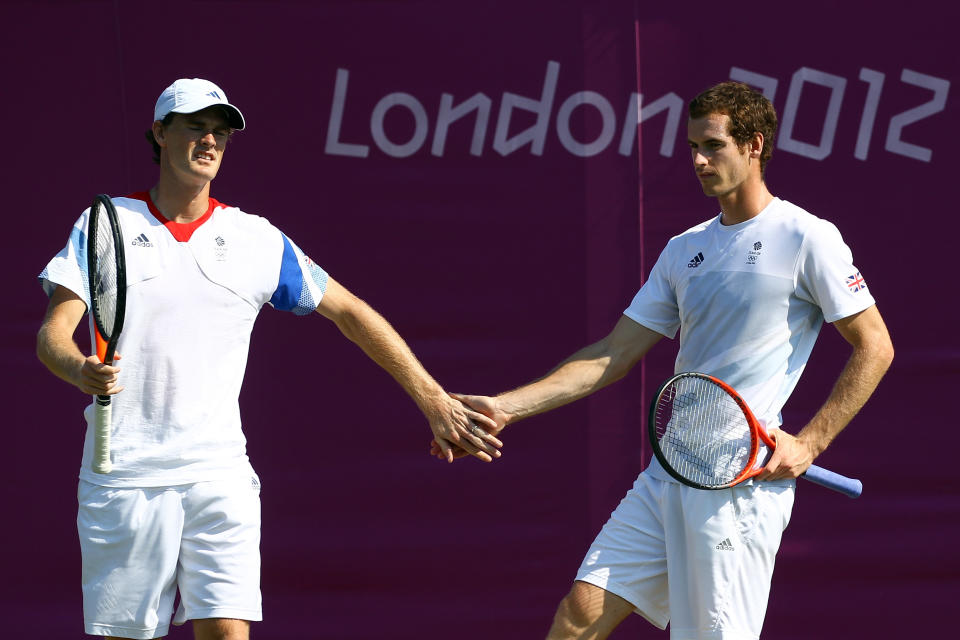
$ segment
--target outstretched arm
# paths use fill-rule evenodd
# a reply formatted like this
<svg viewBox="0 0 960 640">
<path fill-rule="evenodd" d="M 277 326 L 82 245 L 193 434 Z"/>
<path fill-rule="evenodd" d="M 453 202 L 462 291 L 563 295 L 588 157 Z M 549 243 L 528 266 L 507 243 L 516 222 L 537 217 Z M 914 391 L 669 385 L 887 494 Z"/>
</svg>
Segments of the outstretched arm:
<svg viewBox="0 0 960 640">
<path fill-rule="evenodd" d="M 662 336 L 623 315 L 611 332 L 604 338 L 574 353 L 543 377 L 511 391 L 492 397 L 454 394 L 457 399 L 491 417 L 496 423 L 495 434 L 508 425 L 534 415 L 546 412 L 584 397 L 624 377 L 632 368 Z M 431 453 L 443 457 L 443 452 L 432 446 Z"/>
<path fill-rule="evenodd" d="M 62 286 L 57 286 L 50 298 L 46 315 L 37 337 L 37 355 L 50 371 L 87 394 L 96 395 L 114 395 L 123 389 L 118 383 L 119 368 L 101 363 L 96 356 L 84 356 L 73 337 L 76 329 L 86 312 L 86 303 L 72 291 Z M 119 360 L 120 354 L 115 354 L 114 359 Z"/>
<path fill-rule="evenodd" d="M 772 431 L 777 447 L 758 479 L 762 480 L 797 477 L 806 471 L 815 458 L 823 452 L 869 399 L 892 362 L 894 351 L 888 331 L 875 305 L 859 313 L 837 321 L 833 324 L 852 347 L 853 351 L 825 403 L 796 437 L 779 430 Z"/>
<path fill-rule="evenodd" d="M 470 454 L 488 462 L 501 455 L 498 449 L 503 444 L 487 431 L 492 430 L 493 422 L 485 416 L 464 406 L 449 396 L 428 373 L 401 337 L 382 316 L 331 278 L 328 282 L 326 291 L 316 311 L 334 322 L 344 335 L 359 346 L 368 356 L 390 374 L 408 393 L 426 417 L 442 455 L 449 461 L 453 460 L 452 446 L 459 446 Z M 480 430 L 476 423 L 487 428 Z"/>
</svg>

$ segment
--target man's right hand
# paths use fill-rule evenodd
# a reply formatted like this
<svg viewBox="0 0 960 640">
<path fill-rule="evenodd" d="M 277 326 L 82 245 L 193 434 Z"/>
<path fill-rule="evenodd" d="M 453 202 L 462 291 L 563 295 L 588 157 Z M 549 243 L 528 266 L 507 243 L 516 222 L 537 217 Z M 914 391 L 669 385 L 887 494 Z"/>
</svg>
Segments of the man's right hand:
<svg viewBox="0 0 960 640">
<path fill-rule="evenodd" d="M 118 384 L 118 375 L 120 371 L 118 367 L 101 363 L 97 356 L 88 356 L 72 377 L 71 382 L 83 392 L 90 395 L 103 395 L 107 396 L 114 395 L 122 391 L 123 387 Z M 117 352 L 114 356 L 114 363 L 122 358 Z"/>
</svg>

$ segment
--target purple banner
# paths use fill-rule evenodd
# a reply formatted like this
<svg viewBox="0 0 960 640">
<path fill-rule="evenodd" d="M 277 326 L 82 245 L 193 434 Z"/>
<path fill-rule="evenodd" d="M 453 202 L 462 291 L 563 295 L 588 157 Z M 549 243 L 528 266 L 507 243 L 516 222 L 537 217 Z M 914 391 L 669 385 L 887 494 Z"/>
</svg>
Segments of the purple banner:
<svg viewBox="0 0 960 640">
<path fill-rule="evenodd" d="M 3 245 L 14 293 L 3 345 L 13 408 L 3 543 L 5 634 L 64 638 L 82 636 L 75 495 L 86 398 L 52 376 L 36 359 L 33 347 L 46 302 L 35 279 L 95 192 L 122 195 L 151 187 L 157 175 L 146 140 L 156 96 L 174 78 L 202 76 L 222 85 L 249 125 L 233 138 L 211 195 L 271 220 L 332 275 L 388 318 L 446 390 L 493 394 L 529 381 L 612 328 L 669 237 L 717 213 L 695 181 L 686 143 L 686 102 L 708 85 L 733 77 L 758 87 L 774 101 L 781 123 L 767 177 L 771 192 L 837 224 L 890 327 L 898 357 L 876 396 L 818 463 L 864 480 L 864 497 L 854 502 L 809 485 L 801 486 L 774 578 L 764 637 L 787 639 L 940 635 L 953 626 L 946 613 L 960 585 L 960 560 L 948 541 L 960 525 L 960 497 L 948 466 L 903 454 L 931 426 L 948 451 L 959 439 L 942 401 L 960 381 L 960 343 L 953 334 L 952 235 L 959 227 L 949 193 L 960 64 L 951 46 L 958 10 L 925 0 L 888 15 L 865 3 L 813 2 L 781 9 L 759 2 L 738 3 L 736 11 L 636 2 L 170 2 L 7 3 L 0 7 L 5 84 L 0 110 L 7 134 L 8 231 L 27 220 L 25 238 L 8 232 Z M 450 467 L 427 456 L 430 429 L 402 390 L 322 317 L 300 318 L 266 309 L 255 330 L 241 404 L 250 457 L 263 482 L 263 621 L 253 628 L 256 638 L 542 638 L 590 542 L 649 457 L 642 430 L 650 394 L 671 369 L 677 345 L 664 340 L 625 380 L 585 400 L 507 429 L 503 458 L 490 466 L 466 459 Z M 829 325 L 783 415 L 788 430 L 798 429 L 825 399 L 850 350 Z M 612 637 L 666 637 L 634 615 Z"/>
</svg>

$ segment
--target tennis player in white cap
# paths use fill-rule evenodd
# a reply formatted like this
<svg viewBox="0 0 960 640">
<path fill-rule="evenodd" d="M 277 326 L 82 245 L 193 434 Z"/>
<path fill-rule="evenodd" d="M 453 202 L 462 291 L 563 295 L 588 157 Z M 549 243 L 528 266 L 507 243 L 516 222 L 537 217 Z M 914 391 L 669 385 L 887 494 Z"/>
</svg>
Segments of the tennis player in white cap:
<svg viewBox="0 0 960 640">
<path fill-rule="evenodd" d="M 316 312 L 327 318 L 402 385 L 425 415 L 436 440 L 447 448 L 454 444 L 487 461 L 499 456 L 500 441 L 473 423 L 493 428 L 494 422 L 454 401 L 424 369 L 405 343 L 383 317 L 340 285 L 269 221 L 213 199 L 209 194 L 232 133 L 245 127 L 244 117 L 216 84 L 197 78 L 177 80 L 159 96 L 148 136 L 161 171 L 153 189 L 114 199 L 126 244 L 128 311 L 117 351 L 124 358 L 111 367 L 82 352 L 72 337 L 88 308 L 84 238 L 88 211 L 77 221 L 65 248 L 49 263 L 39 278 L 51 299 L 38 339 L 38 355 L 51 371 L 89 395 L 113 395 L 112 470 L 106 475 L 91 471 L 91 432 L 87 434 L 80 474 L 78 527 L 81 545 L 85 627 L 88 634 L 124 638 L 158 638 L 166 634 L 170 625 L 192 620 L 197 640 L 248 639 L 251 621 L 261 620 L 259 480 L 247 457 L 238 401 L 254 321 L 264 304 L 302 316 Z M 303 406 L 303 419 L 314 429 L 313 418 L 321 409 L 316 398 L 285 398 Z M 258 425 L 253 428 L 297 428 L 293 425 Z"/>
</svg>

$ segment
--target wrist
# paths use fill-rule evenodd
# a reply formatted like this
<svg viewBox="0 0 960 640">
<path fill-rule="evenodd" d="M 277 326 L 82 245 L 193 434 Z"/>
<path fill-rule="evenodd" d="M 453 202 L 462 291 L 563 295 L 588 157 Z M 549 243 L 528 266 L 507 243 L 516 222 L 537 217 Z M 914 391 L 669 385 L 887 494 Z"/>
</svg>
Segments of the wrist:
<svg viewBox="0 0 960 640">
<path fill-rule="evenodd" d="M 71 384 L 84 391 L 83 379 L 84 380 L 83 370 L 87 362 L 87 358 L 82 357 L 77 358 L 69 357 L 63 364 L 63 368 L 65 375 L 61 376 Z"/>
<path fill-rule="evenodd" d="M 796 438 L 799 444 L 800 444 L 807 450 L 810 455 L 811 459 L 815 458 L 821 454 L 826 447 L 828 443 L 822 443 L 820 439 L 812 436 L 812 435 L 801 432 Z"/>
<path fill-rule="evenodd" d="M 522 408 L 507 394 L 502 394 L 492 398 L 494 406 L 494 413 L 502 420 L 504 427 L 516 422 L 526 417 L 523 412 Z"/>
<path fill-rule="evenodd" d="M 450 401 L 449 397 L 443 389 L 436 383 L 414 395 L 415 402 L 420 410 L 430 421 L 440 419 Z"/>
</svg>

